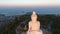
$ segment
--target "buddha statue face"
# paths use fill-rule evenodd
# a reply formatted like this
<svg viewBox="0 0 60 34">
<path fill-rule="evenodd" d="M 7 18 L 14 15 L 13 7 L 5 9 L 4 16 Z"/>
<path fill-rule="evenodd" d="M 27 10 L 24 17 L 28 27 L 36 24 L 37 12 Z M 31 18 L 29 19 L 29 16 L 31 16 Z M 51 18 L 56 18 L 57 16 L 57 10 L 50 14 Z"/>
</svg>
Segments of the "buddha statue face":
<svg viewBox="0 0 60 34">
<path fill-rule="evenodd" d="M 31 20 L 33 21 L 37 21 L 37 16 L 35 11 L 34 10 L 31 16 Z"/>
</svg>

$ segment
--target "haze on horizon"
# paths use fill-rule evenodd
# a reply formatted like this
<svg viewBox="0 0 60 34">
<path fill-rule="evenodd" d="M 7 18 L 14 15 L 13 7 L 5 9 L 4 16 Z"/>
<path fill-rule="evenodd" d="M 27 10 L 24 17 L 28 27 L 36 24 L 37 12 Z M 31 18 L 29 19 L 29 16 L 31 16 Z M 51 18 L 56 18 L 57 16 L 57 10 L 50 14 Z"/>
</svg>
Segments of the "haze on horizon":
<svg viewBox="0 0 60 34">
<path fill-rule="evenodd" d="M 0 0 L 0 6 L 60 6 L 60 0 Z"/>
</svg>

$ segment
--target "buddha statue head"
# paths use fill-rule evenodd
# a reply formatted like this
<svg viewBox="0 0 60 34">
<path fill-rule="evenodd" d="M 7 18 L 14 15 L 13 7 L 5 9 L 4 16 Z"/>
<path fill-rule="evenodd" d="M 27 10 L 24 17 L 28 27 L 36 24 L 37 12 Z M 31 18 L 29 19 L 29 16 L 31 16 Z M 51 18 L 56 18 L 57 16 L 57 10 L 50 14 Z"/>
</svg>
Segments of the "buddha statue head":
<svg viewBox="0 0 60 34">
<path fill-rule="evenodd" d="M 37 21 L 37 15 L 35 11 L 33 11 L 31 17 L 32 22 L 33 21 Z"/>
</svg>

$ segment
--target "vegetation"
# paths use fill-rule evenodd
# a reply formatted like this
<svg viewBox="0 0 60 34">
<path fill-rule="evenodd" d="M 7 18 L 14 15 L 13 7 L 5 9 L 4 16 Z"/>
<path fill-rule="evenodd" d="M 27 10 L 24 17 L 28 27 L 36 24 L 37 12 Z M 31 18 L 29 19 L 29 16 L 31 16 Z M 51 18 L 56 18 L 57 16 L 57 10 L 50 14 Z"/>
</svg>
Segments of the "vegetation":
<svg viewBox="0 0 60 34">
<path fill-rule="evenodd" d="M 4 30 L 0 34 L 16 34 L 16 29 L 18 26 L 21 27 L 19 28 L 20 31 L 27 31 L 28 30 L 28 23 L 30 19 L 30 15 L 25 14 L 25 15 L 22 15 L 22 16 L 15 16 L 15 19 L 9 21 L 9 24 L 5 26 Z M 53 23 L 51 24 L 51 30 L 53 34 L 60 34 L 60 16 L 55 16 L 55 15 L 38 15 L 38 20 L 41 22 L 41 25 L 44 25 L 46 29 L 48 28 L 48 23 Z M 23 22 L 28 19 L 28 21 L 25 22 L 25 24 L 23 23 L 23 24 L 21 24 Z M 20 28 L 22 28 L 20 29 Z"/>
</svg>

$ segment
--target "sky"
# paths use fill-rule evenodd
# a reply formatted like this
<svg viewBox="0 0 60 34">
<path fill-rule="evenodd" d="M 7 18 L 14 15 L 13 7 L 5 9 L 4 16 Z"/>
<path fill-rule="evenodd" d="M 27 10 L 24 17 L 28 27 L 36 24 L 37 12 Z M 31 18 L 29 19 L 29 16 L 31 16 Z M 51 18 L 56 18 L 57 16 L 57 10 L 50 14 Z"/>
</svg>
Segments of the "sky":
<svg viewBox="0 0 60 34">
<path fill-rule="evenodd" d="M 60 6 L 60 0 L 0 0 L 0 6 Z"/>
</svg>

